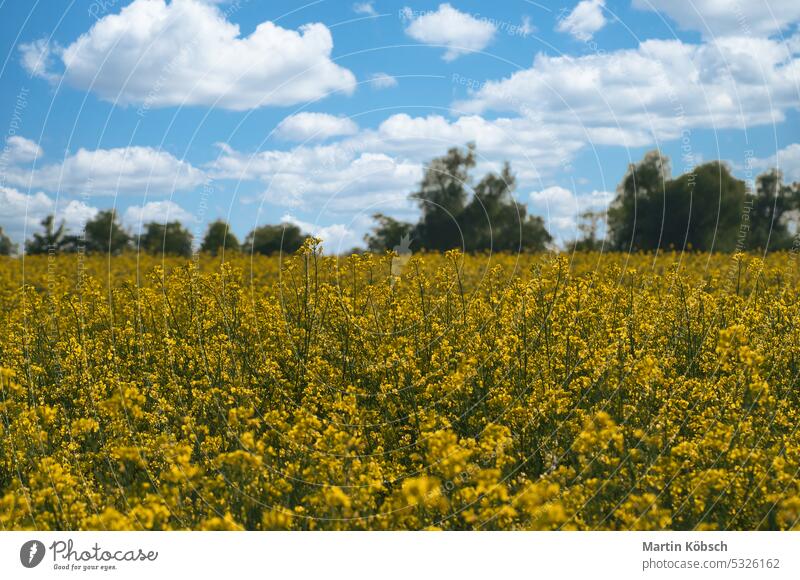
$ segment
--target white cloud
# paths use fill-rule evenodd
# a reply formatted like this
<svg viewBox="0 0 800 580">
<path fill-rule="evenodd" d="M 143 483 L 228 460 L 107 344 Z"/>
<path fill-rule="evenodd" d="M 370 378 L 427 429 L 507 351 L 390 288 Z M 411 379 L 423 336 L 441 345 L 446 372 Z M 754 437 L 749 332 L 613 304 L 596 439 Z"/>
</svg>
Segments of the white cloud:
<svg viewBox="0 0 800 580">
<path fill-rule="evenodd" d="M 97 214 L 98 209 L 76 200 L 60 200 L 58 203 L 44 192 L 24 193 L 16 189 L 7 187 L 0 187 L 0 225 L 5 233 L 16 243 L 21 244 L 35 232 L 40 231 L 40 223 L 43 218 L 50 214 L 54 215 L 56 223 L 64 222 L 67 229 L 71 232 L 76 233 L 81 231 L 85 223 Z"/>
<path fill-rule="evenodd" d="M 353 9 L 355 13 L 364 15 L 369 16 L 377 16 L 378 14 L 373 5 L 372 0 L 367 2 L 358 2 L 353 5 Z"/>
<path fill-rule="evenodd" d="M 369 82 L 373 88 L 378 89 L 382 89 L 391 88 L 397 86 L 398 82 L 396 78 L 384 72 L 373 73 L 370 77 Z"/>
<path fill-rule="evenodd" d="M 488 120 L 478 115 L 464 115 L 451 120 L 438 115 L 430 115 L 426 117 L 412 117 L 406 114 L 395 114 L 385 120 L 374 134 L 367 134 L 363 136 L 367 144 L 424 163 L 454 146 L 463 146 L 470 142 L 475 142 L 479 156 L 477 172 L 499 169 L 503 160 L 508 160 L 522 182 L 536 182 L 542 174 L 563 167 L 565 160 L 571 158 L 585 143 L 584 137 L 576 134 L 570 128 L 551 124 L 544 119 L 512 118 L 500 118 Z"/>
<path fill-rule="evenodd" d="M 343 254 L 361 243 L 362 239 L 354 230 L 343 224 L 339 223 L 325 226 L 300 220 L 289 214 L 282 216 L 282 223 L 289 223 L 297 226 L 305 233 L 321 239 L 324 250 L 330 254 Z"/>
<path fill-rule="evenodd" d="M 405 8 L 403 14 L 410 22 L 405 31 L 409 36 L 422 43 L 434 45 L 441 45 L 447 48 L 444 57 L 444 61 L 451 61 L 463 54 L 484 49 L 491 41 L 496 31 L 495 26 L 487 20 L 478 19 L 466 13 L 461 12 L 454 8 L 449 3 L 439 4 L 437 11 L 415 14 L 413 10 Z"/>
<path fill-rule="evenodd" d="M 74 154 L 68 156 L 60 163 L 47 165 L 31 170 L 18 167 L 8 167 L 6 177 L 9 184 L 47 190 L 87 195 L 160 194 L 193 188 L 204 182 L 205 177 L 202 171 L 166 152 L 151 147 L 136 147 L 90 150 L 81 148 Z"/>
<path fill-rule="evenodd" d="M 529 199 L 529 205 L 534 214 L 543 216 L 547 228 L 557 244 L 562 245 L 566 242 L 581 238 L 582 234 L 578 227 L 581 214 L 588 211 L 593 211 L 604 215 L 608 206 L 614 198 L 614 194 L 610 192 L 594 191 L 588 193 L 576 195 L 573 191 L 560 186 L 551 186 L 544 189 L 532 192 Z"/>
<path fill-rule="evenodd" d="M 794 143 L 779 151 L 777 155 L 778 160 L 777 167 L 784 173 L 784 179 L 793 182 L 800 182 L 800 144 Z"/>
<path fill-rule="evenodd" d="M 54 64 L 54 60 L 50 47 L 45 39 L 40 39 L 29 43 L 21 44 L 19 48 L 21 55 L 21 63 L 23 67 L 31 76 L 44 78 L 50 81 L 57 80 L 57 76 L 48 72 Z"/>
<path fill-rule="evenodd" d="M 324 113 L 310 112 L 302 112 L 286 118 L 278 125 L 277 135 L 282 138 L 294 141 L 323 140 L 331 137 L 351 135 L 358 132 L 358 125 L 349 118 L 336 116 Z"/>
<path fill-rule="evenodd" d="M 576 6 L 567 16 L 560 21 L 557 27 L 557 31 L 569 33 L 578 40 L 586 41 L 590 40 L 595 33 L 605 26 L 606 22 L 603 10 L 605 4 L 605 0 L 581 0 Z"/>
<path fill-rule="evenodd" d="M 486 110 L 513 111 L 528 117 L 556 120 L 577 130 L 585 133 L 585 138 L 595 143 L 631 146 L 652 144 L 656 139 L 675 139 L 686 128 L 738 128 L 784 121 L 786 110 L 797 107 L 797 82 L 800 60 L 788 54 L 785 45 L 768 39 L 742 38 L 724 38 L 713 44 L 688 44 L 678 40 L 647 40 L 636 48 L 577 57 L 537 55 L 532 67 L 515 73 L 505 79 L 485 83 L 465 101 L 453 106 L 462 110 L 481 113 Z"/>
<path fill-rule="evenodd" d="M 42 155 L 43 151 L 39 145 L 33 141 L 17 135 L 7 137 L 6 143 L 1 156 L 3 163 L 23 163 L 32 161 Z"/>
<path fill-rule="evenodd" d="M 784 182 L 800 182 L 800 144 L 794 143 L 784 148 L 777 151 L 776 155 L 766 158 L 756 158 L 751 160 L 751 164 L 753 168 L 761 170 L 767 170 L 773 168 L 778 168 L 783 174 Z"/>
<path fill-rule="evenodd" d="M 25 229 L 29 231 L 38 227 L 40 220 L 53 211 L 55 203 L 45 193 L 39 192 L 28 194 L 23 193 L 13 188 L 5 187 L 0 187 L 0 224 L 8 235 L 17 242 Z"/>
<path fill-rule="evenodd" d="M 325 207 L 328 213 L 345 213 L 364 211 L 371 213 L 408 208 L 407 192 L 422 176 L 422 164 L 391 157 L 387 154 L 358 151 L 362 147 L 351 141 L 329 145 L 301 146 L 288 151 L 272 150 L 249 154 L 228 149 L 208 169 L 216 177 L 222 179 L 259 180 L 265 185 L 263 197 L 274 204 L 298 208 Z"/>
<path fill-rule="evenodd" d="M 218 6 L 198 0 L 135 0 L 118 13 L 105 16 L 75 42 L 54 52 L 63 63 L 65 80 L 77 88 L 94 91 L 103 99 L 125 105 L 134 104 L 147 108 L 186 105 L 216 106 L 236 110 L 244 110 L 271 105 L 284 106 L 318 99 L 333 91 L 353 92 L 356 83 L 354 74 L 330 60 L 333 42 L 330 30 L 321 23 L 306 24 L 297 31 L 285 29 L 269 21 L 259 24 L 249 36 L 242 37 L 238 26 L 230 22 Z M 45 77 L 53 75 L 52 68 L 42 65 L 51 56 L 44 44 L 37 42 L 22 47 L 23 63 L 30 72 Z"/>
<path fill-rule="evenodd" d="M 639 9 L 660 11 L 672 18 L 682 28 L 701 32 L 705 37 L 734 36 L 767 36 L 777 34 L 791 24 L 800 20 L 800 3 L 795 0 L 695 0 L 689 2 L 677 2 L 673 0 L 634 0 L 633 5 Z"/>
<path fill-rule="evenodd" d="M 148 223 L 153 222 L 164 224 L 168 222 L 178 221 L 186 225 L 191 225 L 196 221 L 194 216 L 174 202 L 170 200 L 160 200 L 146 203 L 142 205 L 136 205 L 128 207 L 124 213 L 122 218 L 123 224 L 131 228 L 137 235 L 143 227 Z"/>
<path fill-rule="evenodd" d="M 82 201 L 70 200 L 56 213 L 56 221 L 63 220 L 67 229 L 73 232 L 78 232 L 82 231 L 88 221 L 94 218 L 100 210 L 97 207 L 91 206 Z"/>
<path fill-rule="evenodd" d="M 523 16 L 522 20 L 522 24 L 518 27 L 518 34 L 521 36 L 526 37 L 532 34 L 537 28 L 532 24 L 529 16 Z"/>
<path fill-rule="evenodd" d="M 498 170 L 504 160 L 509 160 L 521 183 L 537 184 L 542 174 L 562 168 L 564 159 L 569 158 L 583 146 L 584 141 L 573 136 L 559 134 L 559 127 L 522 118 L 486 120 L 479 116 L 465 116 L 452 120 L 441 116 L 413 117 L 406 114 L 395 114 L 386 119 L 377 129 L 366 129 L 353 136 L 325 145 L 302 145 L 289 150 L 270 150 L 253 153 L 238 152 L 225 145 L 218 159 L 209 165 L 208 172 L 213 178 L 260 181 L 265 185 L 264 198 L 274 204 L 308 209 L 324 206 L 331 212 L 414 212 L 414 207 L 406 197 L 420 182 L 425 163 L 454 146 L 462 147 L 471 142 L 476 143 L 479 159 L 476 175 L 491 170 Z"/>
</svg>

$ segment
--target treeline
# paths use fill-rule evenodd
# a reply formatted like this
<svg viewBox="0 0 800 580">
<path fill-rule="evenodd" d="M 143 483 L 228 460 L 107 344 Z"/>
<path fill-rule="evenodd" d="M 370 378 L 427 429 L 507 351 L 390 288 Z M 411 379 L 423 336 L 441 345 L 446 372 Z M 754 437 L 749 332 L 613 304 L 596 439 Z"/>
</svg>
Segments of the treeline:
<svg viewBox="0 0 800 580">
<path fill-rule="evenodd" d="M 777 169 L 760 174 L 751 185 L 734 177 L 726 165 L 715 161 L 698 166 L 673 180 L 669 158 L 653 150 L 639 163 L 630 165 L 608 210 L 603 212 L 584 211 L 579 217 L 580 237 L 566 244 L 566 250 L 648 251 L 667 249 L 732 252 L 789 249 L 793 244 L 792 221 L 797 222 L 800 205 L 800 183 L 784 184 Z M 421 216 L 416 224 L 401 222 L 384 215 L 375 214 L 377 225 L 365 240 L 370 251 L 410 247 L 414 250 L 441 250 L 461 248 L 467 251 L 538 251 L 550 246 L 552 239 L 541 218 L 527 215 L 526 207 L 512 199 L 516 183 L 508 163 L 499 174 L 489 173 L 473 187 L 470 171 L 475 165 L 474 146 L 462 150 L 455 148 L 428 165 L 419 190 L 410 195 L 419 205 Z"/>
<path fill-rule="evenodd" d="M 586 212 L 579 216 L 580 237 L 566 244 L 566 250 L 650 251 L 660 249 L 711 251 L 759 251 L 792 248 L 795 233 L 789 226 L 800 214 L 800 183 L 784 184 L 780 172 L 772 169 L 758 176 L 751 185 L 733 176 L 726 165 L 717 161 L 703 164 L 676 178 L 671 177 L 670 160 L 655 150 L 646 154 L 641 162 L 630 165 L 607 212 Z M 471 174 L 476 164 L 475 146 L 471 144 L 463 149 L 455 148 L 428 163 L 418 189 L 409 195 L 419 206 L 420 216 L 416 223 L 403 222 L 382 214 L 374 214 L 376 224 L 364 240 L 368 251 L 381 253 L 391 249 L 402 253 L 459 249 L 469 252 L 494 251 L 540 251 L 552 246 L 553 240 L 541 217 L 529 215 L 526 206 L 512 197 L 517 182 L 508 162 L 499 173 L 490 172 L 475 184 Z M 139 235 L 132 235 L 118 222 L 115 210 L 105 210 L 87 222 L 80 237 L 66 232 L 64 224 L 56 225 L 52 215 L 41 221 L 42 230 L 25 242 L 26 254 L 55 252 L 118 253 L 129 250 L 189 257 L 194 249 L 192 234 L 177 221 L 166 223 L 152 222 L 144 225 Z M 263 254 L 290 253 L 300 248 L 307 236 L 294 224 L 266 225 L 253 229 L 241 244 L 225 221 L 217 220 L 209 226 L 197 250 L 217 255 L 221 250 Z M 0 228 L 0 255 L 14 254 L 18 249 Z"/>
<path fill-rule="evenodd" d="M 540 251 L 553 241 L 541 217 L 528 215 L 526 206 L 514 200 L 513 193 L 516 187 L 516 180 L 507 162 L 499 174 L 489 172 L 473 188 L 471 171 L 476 165 L 475 148 L 471 143 L 465 149 L 453 148 L 445 155 L 430 162 L 427 166 L 419 189 L 410 195 L 420 208 L 420 220 L 415 224 L 402 222 L 381 214 L 373 215 L 378 225 L 365 238 L 368 250 L 375 252 L 411 245 L 413 250 L 441 251 L 451 249 L 461 249 L 468 252 L 487 251 Z"/>
<path fill-rule="evenodd" d="M 193 234 L 177 221 L 165 223 L 151 222 L 143 225 L 140 235 L 133 235 L 121 225 L 114 210 L 104 210 L 86 223 L 82 235 L 68 233 L 63 222 L 56 226 L 53 215 L 46 216 L 41 223 L 41 232 L 34 233 L 31 239 L 25 241 L 25 253 L 30 254 L 65 253 L 76 252 L 118 254 L 129 250 L 188 257 L 194 252 Z M 270 255 L 280 252 L 294 252 L 301 246 L 306 237 L 297 226 L 290 224 L 260 226 L 252 230 L 241 243 L 225 221 L 217 220 L 209 225 L 197 250 L 215 255 L 223 251 L 230 252 L 242 251 Z M 0 229 L 0 255 L 11 255 L 19 249 Z"/>
<path fill-rule="evenodd" d="M 717 161 L 703 164 L 673 179 L 671 175 L 670 160 L 656 151 L 651 151 L 637 164 L 631 165 L 617 190 L 617 196 L 608 211 L 606 247 L 620 251 L 670 248 L 704 251 L 757 251 L 790 249 L 793 245 L 792 221 L 796 228 L 800 204 L 800 183 L 784 184 L 780 172 L 773 169 L 759 175 L 751 183 L 735 178 L 725 164 Z M 602 244 L 589 233 L 582 242 L 589 246 Z"/>
</svg>

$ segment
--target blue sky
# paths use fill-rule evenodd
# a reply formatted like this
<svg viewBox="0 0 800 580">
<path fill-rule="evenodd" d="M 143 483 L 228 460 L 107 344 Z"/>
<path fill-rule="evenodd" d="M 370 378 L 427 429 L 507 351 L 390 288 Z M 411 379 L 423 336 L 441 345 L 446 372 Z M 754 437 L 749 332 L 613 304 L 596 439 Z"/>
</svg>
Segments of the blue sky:
<svg viewBox="0 0 800 580">
<path fill-rule="evenodd" d="M 454 0 L 450 3 L 377 0 L 373 2 L 330 2 L 150 0 L 55 3 L 41 1 L 1 3 L 0 133 L 5 145 L 0 164 L 0 226 L 17 241 L 29 236 L 44 215 L 54 213 L 75 231 L 99 209 L 114 207 L 133 232 L 146 221 L 180 220 L 200 236 L 211 219 L 226 218 L 240 237 L 256 225 L 291 221 L 326 240 L 329 251 L 342 251 L 360 243 L 377 211 L 413 221 L 417 208 L 406 199 L 421 176 L 425 161 L 453 147 L 476 141 L 480 158 L 476 178 L 509 160 L 518 177 L 517 198 L 545 220 L 558 241 L 575 237 L 576 216 L 585 209 L 605 209 L 628 165 L 656 147 L 672 158 L 674 175 L 712 159 L 725 159 L 742 178 L 778 164 L 788 180 L 800 180 L 799 109 L 800 97 L 800 4 L 793 0 L 694 0 L 593 0 L 554 2 Z"/>
</svg>

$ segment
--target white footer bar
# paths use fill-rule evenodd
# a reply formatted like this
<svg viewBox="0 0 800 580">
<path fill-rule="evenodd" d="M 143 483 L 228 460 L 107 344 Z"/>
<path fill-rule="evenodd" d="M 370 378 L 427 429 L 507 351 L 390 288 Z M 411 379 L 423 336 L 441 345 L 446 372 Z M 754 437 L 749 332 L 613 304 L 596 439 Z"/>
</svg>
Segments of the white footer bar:
<svg viewBox="0 0 800 580">
<path fill-rule="evenodd" d="M 470 532 L 456 533 L 420 532 L 43 532 L 0 532 L 0 578 L 159 578 L 163 577 L 234 578 L 323 578 L 327 580 L 457 578 L 461 579 L 514 578 L 607 578 L 800 578 L 800 534 L 785 532 L 642 532 Z"/>
</svg>

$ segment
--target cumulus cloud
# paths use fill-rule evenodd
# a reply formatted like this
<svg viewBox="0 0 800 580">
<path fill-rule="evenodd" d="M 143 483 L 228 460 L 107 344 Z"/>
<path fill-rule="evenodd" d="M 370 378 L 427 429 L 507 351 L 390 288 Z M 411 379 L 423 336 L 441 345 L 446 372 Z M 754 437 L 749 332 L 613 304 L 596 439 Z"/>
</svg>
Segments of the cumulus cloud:
<svg viewBox="0 0 800 580">
<path fill-rule="evenodd" d="M 546 226 L 557 244 L 562 245 L 566 242 L 580 238 L 582 234 L 579 230 L 579 221 L 582 214 L 588 211 L 604 214 L 614 197 L 613 192 L 593 191 L 589 193 L 577 194 L 566 188 L 559 186 L 551 186 L 541 190 L 532 192 L 529 198 L 529 206 L 535 214 L 543 216 Z"/>
<path fill-rule="evenodd" d="M 478 115 L 463 115 L 451 120 L 439 115 L 415 117 L 402 113 L 393 115 L 385 120 L 375 133 L 368 133 L 362 136 L 365 145 L 376 147 L 380 144 L 388 151 L 423 162 L 427 161 L 452 146 L 462 146 L 470 142 L 475 143 L 479 154 L 478 172 L 499 169 L 503 160 L 509 160 L 522 181 L 539 179 L 540 174 L 562 167 L 565 159 L 571 158 L 585 143 L 584 139 L 567 126 L 553 125 L 544 119 L 512 118 L 502 117 L 490 120 Z"/>
<path fill-rule="evenodd" d="M 565 32 L 570 34 L 578 40 L 586 41 L 592 38 L 595 33 L 605 26 L 606 22 L 603 10 L 605 4 L 605 0 L 582 0 L 569 14 L 558 23 L 557 30 L 561 32 Z"/>
<path fill-rule="evenodd" d="M 23 64 L 30 73 L 48 78 L 55 76 L 52 60 L 57 57 L 63 66 L 63 77 L 71 86 L 96 92 L 103 99 L 125 105 L 139 105 L 147 108 L 183 105 L 216 106 L 234 110 L 246 110 L 268 105 L 284 106 L 318 99 L 333 91 L 353 92 L 356 83 L 354 74 L 331 61 L 333 41 L 329 28 L 319 23 L 306 24 L 298 30 L 285 29 L 269 21 L 261 22 L 249 36 L 241 36 L 239 26 L 228 21 L 218 5 L 198 0 L 135 0 L 116 14 L 110 14 L 97 21 L 91 29 L 65 48 L 56 50 L 39 41 L 21 47 Z"/>
<path fill-rule="evenodd" d="M 40 77 L 52 81 L 56 81 L 59 76 L 48 72 L 55 63 L 50 46 L 46 39 L 40 39 L 29 43 L 23 43 L 19 47 L 21 57 L 21 64 L 28 74 L 33 77 Z"/>
<path fill-rule="evenodd" d="M 12 185 L 30 187 L 47 191 L 91 195 L 163 194 L 178 190 L 190 189 L 203 183 L 205 179 L 204 173 L 187 162 L 176 158 L 167 152 L 147 147 L 136 147 L 90 150 L 81 148 L 75 153 L 66 157 L 63 161 L 30 170 L 19 167 L 9 167 L 6 171 L 6 181 Z"/>
<path fill-rule="evenodd" d="M 65 202 L 61 208 L 56 211 L 55 216 L 57 221 L 63 220 L 67 229 L 74 232 L 78 232 L 82 231 L 86 223 L 95 217 L 99 211 L 97 207 L 89 205 L 82 201 L 74 200 L 70 200 Z"/>
<path fill-rule="evenodd" d="M 6 144 L 0 157 L 3 163 L 22 163 L 29 162 L 34 160 L 43 154 L 42 148 L 35 142 L 29 139 L 16 135 L 7 138 Z"/>
<path fill-rule="evenodd" d="M 68 230 L 74 233 L 81 232 L 85 224 L 97 214 L 98 209 L 81 201 L 73 200 L 61 200 L 57 201 L 43 192 L 25 193 L 13 188 L 0 186 L 0 225 L 5 233 L 16 243 L 22 244 L 26 237 L 30 237 L 34 232 L 39 231 L 41 220 L 48 215 L 53 214 L 57 223 L 63 222 Z"/>
<path fill-rule="evenodd" d="M 372 0 L 367 2 L 358 2 L 353 5 L 353 9 L 355 13 L 364 15 L 369 16 L 377 16 L 378 14 L 373 5 Z"/>
<path fill-rule="evenodd" d="M 707 37 L 732 36 L 767 36 L 776 34 L 785 29 L 791 24 L 800 20 L 800 4 L 795 0 L 694 0 L 690 2 L 677 2 L 673 0 L 633 0 L 633 6 L 645 10 L 656 10 L 670 16 L 681 28 L 698 31 Z"/>
<path fill-rule="evenodd" d="M 785 182 L 800 182 L 800 144 L 794 143 L 780 150 L 775 155 L 765 158 L 756 158 L 751 160 L 751 164 L 754 169 L 765 170 L 773 168 L 778 168 L 782 173 Z"/>
<path fill-rule="evenodd" d="M 476 18 L 469 14 L 461 12 L 454 8 L 449 3 L 439 4 L 437 11 L 416 13 L 411 8 L 404 8 L 403 13 L 405 19 L 409 22 L 406 28 L 406 33 L 412 38 L 422 43 L 434 45 L 442 45 L 447 49 L 443 57 L 445 61 L 452 61 L 463 54 L 484 49 L 492 40 L 496 31 L 494 24 L 486 20 Z"/>
<path fill-rule="evenodd" d="M 370 77 L 369 82 L 372 87 L 376 89 L 384 89 L 391 88 L 397 86 L 398 82 L 396 78 L 384 72 L 373 73 Z"/>
<path fill-rule="evenodd" d="M 389 209 L 401 209 L 408 206 L 407 193 L 412 185 L 421 179 L 422 164 L 396 159 L 384 153 L 358 152 L 353 144 L 337 143 L 323 146 L 301 146 L 288 151 L 272 150 L 249 154 L 228 149 L 208 169 L 218 179 L 257 180 L 264 184 L 263 198 L 274 204 L 304 209 L 326 207 L 326 211 L 333 213 L 368 211 L 372 213 Z"/>
<path fill-rule="evenodd" d="M 28 231 L 37 227 L 42 218 L 53 211 L 54 203 L 45 193 L 39 192 L 28 194 L 23 193 L 13 188 L 5 187 L 0 187 L 0 217 L 4 231 L 14 237 L 18 237 L 27 227 Z"/>
<path fill-rule="evenodd" d="M 136 205 L 128 207 L 125 211 L 122 218 L 123 224 L 131 228 L 137 235 L 143 227 L 148 223 L 153 222 L 164 224 L 170 222 L 177 221 L 187 225 L 192 225 L 196 221 L 193 215 L 171 200 L 160 200 L 146 203 L 142 205 Z"/>
<path fill-rule="evenodd" d="M 419 184 L 426 162 L 454 146 L 462 147 L 471 142 L 476 143 L 480 157 L 476 174 L 500 169 L 504 160 L 510 161 L 521 183 L 537 184 L 542 174 L 562 168 L 564 159 L 571 156 L 585 144 L 579 137 L 560 134 L 560 128 L 523 118 L 487 120 L 473 115 L 450 119 L 437 115 L 414 117 L 407 114 L 394 114 L 374 129 L 364 129 L 355 135 L 324 145 L 302 145 L 289 150 L 269 150 L 252 153 L 240 152 L 224 145 L 219 157 L 207 167 L 208 174 L 217 179 L 258 180 L 265 184 L 264 198 L 274 204 L 306 209 L 324 206 L 331 212 L 414 212 L 406 196 Z"/>
<path fill-rule="evenodd" d="M 337 136 L 351 135 L 358 132 L 358 125 L 349 118 L 336 116 L 324 113 L 308 112 L 303 112 L 288 117 L 282 121 L 278 127 L 277 134 L 281 138 L 294 141 L 322 140 Z"/>
<path fill-rule="evenodd" d="M 637 48 L 577 57 L 538 55 L 530 68 L 515 73 L 504 79 L 485 83 L 466 100 L 455 105 L 459 109 L 478 113 L 488 110 L 513 111 L 522 115 L 561 120 L 583 130 L 587 139 L 595 143 L 634 146 L 651 144 L 657 139 L 674 139 L 686 128 L 738 128 L 783 121 L 787 110 L 797 106 L 797 78 L 800 62 L 782 43 L 767 39 L 729 37 L 713 43 L 691 44 L 676 40 L 650 40 L 642 42 Z"/>
</svg>

